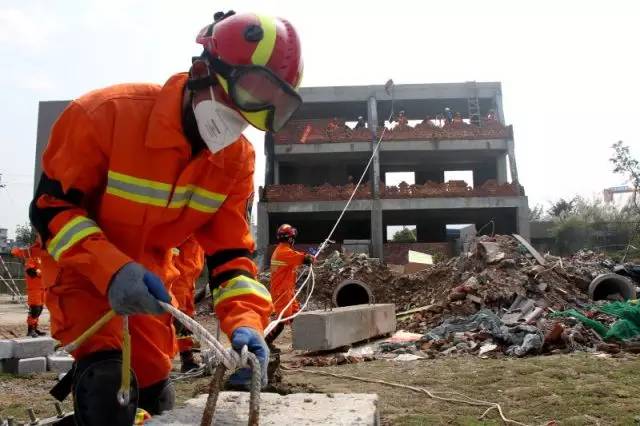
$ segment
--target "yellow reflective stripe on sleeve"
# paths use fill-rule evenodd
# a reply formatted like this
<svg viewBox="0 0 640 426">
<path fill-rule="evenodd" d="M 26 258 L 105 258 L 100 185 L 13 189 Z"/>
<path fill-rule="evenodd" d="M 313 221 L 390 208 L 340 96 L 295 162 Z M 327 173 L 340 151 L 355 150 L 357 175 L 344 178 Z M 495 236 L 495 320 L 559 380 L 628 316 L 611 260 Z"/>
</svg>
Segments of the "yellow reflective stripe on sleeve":
<svg viewBox="0 0 640 426">
<path fill-rule="evenodd" d="M 172 185 L 162 182 L 154 181 L 123 174 L 121 173 L 110 170 L 108 173 L 108 177 L 110 177 L 116 180 L 134 185 L 145 188 L 149 188 L 162 190 L 167 191 L 171 191 Z"/>
<path fill-rule="evenodd" d="M 62 228 L 49 243 L 47 250 L 52 257 L 53 257 L 57 262 L 62 254 L 82 239 L 93 234 L 102 232 L 95 222 L 83 216 L 78 216 L 66 223 Z"/>
<path fill-rule="evenodd" d="M 261 298 L 271 303 L 271 295 L 264 285 L 257 281 L 244 276 L 238 276 L 228 281 L 225 287 L 220 287 L 214 290 L 213 295 L 214 308 L 221 302 L 228 299 L 246 295 L 253 295 Z"/>
<path fill-rule="evenodd" d="M 272 55 L 276 42 L 276 24 L 273 18 L 261 15 L 257 15 L 263 31 L 263 38 L 259 42 L 254 52 L 253 52 L 251 60 L 254 65 L 266 65 Z"/>
<path fill-rule="evenodd" d="M 172 186 L 169 184 L 131 176 L 109 170 L 106 193 L 134 202 L 161 207 L 176 208 L 187 207 L 205 213 L 215 213 L 226 199 L 226 195 L 217 193 L 192 185 L 174 187 L 172 196 Z"/>
<path fill-rule="evenodd" d="M 212 192 L 190 184 L 189 186 L 177 187 L 169 205 L 169 208 L 178 208 L 186 206 L 193 209 L 206 213 L 212 213 L 218 210 L 226 198 L 226 195 Z"/>
<path fill-rule="evenodd" d="M 172 186 L 166 183 L 153 181 L 135 177 L 116 172 L 110 170 L 108 173 L 108 180 L 106 192 L 112 195 L 118 196 L 125 199 L 143 204 L 148 204 L 163 207 L 167 205 L 171 192 Z"/>
</svg>

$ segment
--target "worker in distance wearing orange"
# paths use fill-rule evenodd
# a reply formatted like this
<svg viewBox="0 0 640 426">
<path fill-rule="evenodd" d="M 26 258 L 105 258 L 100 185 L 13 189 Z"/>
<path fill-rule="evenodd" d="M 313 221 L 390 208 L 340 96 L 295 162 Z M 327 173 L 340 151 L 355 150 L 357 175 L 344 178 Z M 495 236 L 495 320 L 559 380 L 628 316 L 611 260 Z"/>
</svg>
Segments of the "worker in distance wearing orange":
<svg viewBox="0 0 640 426">
<path fill-rule="evenodd" d="M 173 261 L 174 267 L 178 270 L 180 274 L 171 284 L 171 292 L 181 311 L 193 319 L 195 312 L 194 296 L 196 281 L 201 274 L 204 266 L 204 251 L 195 238 L 191 237 L 174 250 L 178 251 L 174 256 Z M 194 344 L 191 331 L 178 322 L 174 320 L 174 325 L 176 332 L 177 343 L 181 361 L 181 372 L 186 372 L 198 368 L 199 365 L 194 358 L 193 351 Z"/>
<path fill-rule="evenodd" d="M 168 377 L 176 351 L 175 332 L 171 318 L 157 301 L 170 302 L 168 287 L 175 278 L 171 250 L 193 235 L 205 252 L 214 306 L 222 331 L 227 334 L 235 351 L 246 347 L 261 360 L 264 384 L 269 350 L 262 336 L 272 310 L 270 293 L 255 278 L 258 269 L 252 259 L 255 247 L 247 216 L 253 200 L 254 149 L 241 132 L 249 125 L 272 133 L 281 129 L 302 103 L 297 91 L 303 70 L 298 34 L 287 20 L 248 13 L 219 13 L 196 37 L 204 49 L 200 57 L 192 58 L 190 72 L 173 75 L 163 86 L 151 84 L 123 84 L 91 92 L 70 103 L 55 123 L 43 159 L 43 173 L 29 215 L 59 269 L 57 279 L 47 292 L 53 336 L 65 345 L 74 340 L 111 308 L 121 315 L 129 315 L 133 377 L 130 404 L 121 408 L 115 397 L 120 385 L 122 320 L 118 315 L 72 353 L 76 361 L 71 377 L 52 391 L 58 399 L 73 389 L 76 424 L 115 425 L 132 424 L 137 405 L 153 415 L 173 406 L 174 392 Z M 233 385 L 250 385 L 250 371 L 243 369 L 234 373 L 229 380 Z"/>
<path fill-rule="evenodd" d="M 15 257 L 24 259 L 24 265 L 27 295 L 27 302 L 29 309 L 27 320 L 27 336 L 35 338 L 46 334 L 38 329 L 39 318 L 42 312 L 45 299 L 45 291 L 42 278 L 40 251 L 40 245 L 36 243 L 29 248 L 22 249 L 15 247 L 11 250 L 11 254 Z"/>
<path fill-rule="evenodd" d="M 273 302 L 276 319 L 282 312 L 282 318 L 286 318 L 290 317 L 300 310 L 300 306 L 295 296 L 297 277 L 297 270 L 300 265 L 311 265 L 314 261 L 314 257 L 309 254 L 297 251 L 293 247 L 298 233 L 297 229 L 288 224 L 283 224 L 277 230 L 276 237 L 278 244 L 271 258 L 271 270 L 270 291 Z M 277 348 L 273 345 L 273 341 L 283 332 L 285 324 L 291 323 L 291 319 L 283 322 L 279 322 L 276 326 L 265 338 L 270 350 L 277 351 Z"/>
</svg>

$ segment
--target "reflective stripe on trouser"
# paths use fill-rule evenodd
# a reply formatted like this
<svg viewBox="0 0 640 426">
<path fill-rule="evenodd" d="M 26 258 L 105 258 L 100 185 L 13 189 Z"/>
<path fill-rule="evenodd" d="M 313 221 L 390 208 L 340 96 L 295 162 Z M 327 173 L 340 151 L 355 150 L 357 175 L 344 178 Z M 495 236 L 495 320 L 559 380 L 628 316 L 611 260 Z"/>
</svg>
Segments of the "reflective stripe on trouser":
<svg viewBox="0 0 640 426">
<path fill-rule="evenodd" d="M 228 281 L 214 291 L 212 295 L 214 304 L 214 308 L 218 303 L 231 298 L 247 295 L 253 295 L 261 298 L 271 303 L 271 296 L 268 290 L 260 282 L 245 276 L 238 276 Z"/>
<path fill-rule="evenodd" d="M 226 198 L 226 195 L 212 192 L 194 185 L 178 186 L 174 188 L 169 184 L 127 175 L 109 170 L 106 193 L 138 203 L 171 208 L 181 208 L 185 206 L 204 213 L 212 213 L 218 210 Z"/>
<path fill-rule="evenodd" d="M 95 222 L 83 216 L 77 216 L 65 224 L 56 234 L 49 243 L 47 249 L 49 253 L 56 261 L 70 248 L 84 238 L 92 234 L 98 233 L 102 232 Z"/>
</svg>

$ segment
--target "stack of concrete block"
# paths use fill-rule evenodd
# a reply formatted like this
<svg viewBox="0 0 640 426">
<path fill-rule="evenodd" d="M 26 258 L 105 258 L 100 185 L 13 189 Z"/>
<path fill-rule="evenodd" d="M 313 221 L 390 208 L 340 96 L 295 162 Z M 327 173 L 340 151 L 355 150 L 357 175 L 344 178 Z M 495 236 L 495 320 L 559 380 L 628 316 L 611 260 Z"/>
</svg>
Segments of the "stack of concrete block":
<svg viewBox="0 0 640 426">
<path fill-rule="evenodd" d="M 26 337 L 7 340 L 0 340 L 0 371 L 5 373 L 22 375 L 52 371 L 60 373 L 64 373 L 70 369 L 74 359 L 66 353 L 53 351 L 57 342 L 49 337 L 38 337 L 36 338 Z"/>
</svg>

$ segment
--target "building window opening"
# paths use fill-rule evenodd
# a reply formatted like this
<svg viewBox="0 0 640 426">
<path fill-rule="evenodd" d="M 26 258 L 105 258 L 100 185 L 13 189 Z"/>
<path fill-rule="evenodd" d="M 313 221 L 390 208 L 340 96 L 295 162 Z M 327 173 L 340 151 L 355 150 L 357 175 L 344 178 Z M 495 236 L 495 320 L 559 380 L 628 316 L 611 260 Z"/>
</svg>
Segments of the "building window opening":
<svg viewBox="0 0 640 426">
<path fill-rule="evenodd" d="M 463 181 L 470 187 L 474 188 L 473 174 L 473 170 L 456 170 L 452 171 L 444 171 L 444 178 L 445 182 L 459 182 Z"/>
<path fill-rule="evenodd" d="M 417 229 L 416 225 L 391 225 L 386 227 L 386 241 L 389 242 L 406 243 L 410 243 L 417 242 Z"/>
<path fill-rule="evenodd" d="M 404 182 L 409 185 L 415 185 L 415 172 L 406 172 L 389 172 L 385 173 L 385 182 L 386 186 L 397 186 L 401 183 Z"/>
</svg>

